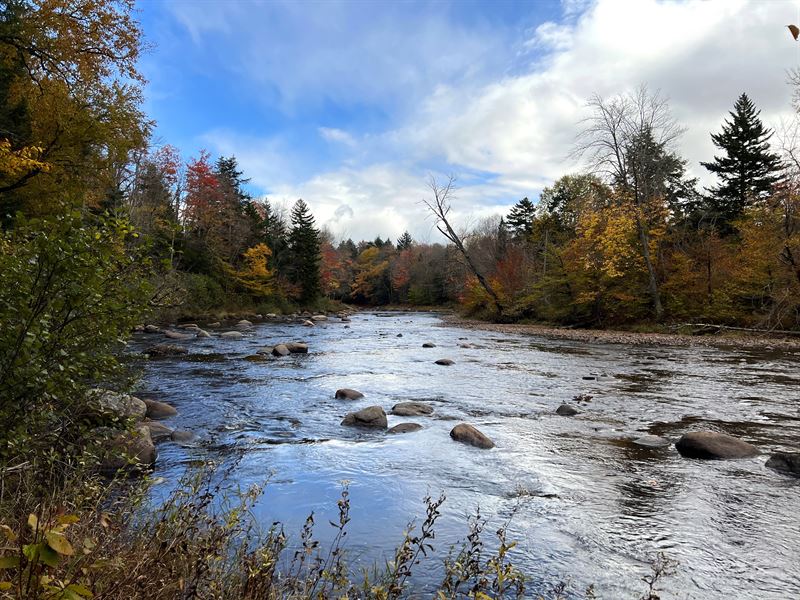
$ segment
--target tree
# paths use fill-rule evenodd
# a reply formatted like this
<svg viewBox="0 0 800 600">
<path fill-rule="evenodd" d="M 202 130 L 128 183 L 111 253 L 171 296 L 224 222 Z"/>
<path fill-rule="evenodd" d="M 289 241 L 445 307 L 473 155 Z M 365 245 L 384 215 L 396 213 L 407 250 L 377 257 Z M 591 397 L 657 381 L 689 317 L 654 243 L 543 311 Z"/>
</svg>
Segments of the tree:
<svg viewBox="0 0 800 600">
<path fill-rule="evenodd" d="M 634 221 L 639 240 L 640 252 L 648 274 L 648 289 L 655 318 L 660 320 L 664 313 L 659 286 L 657 240 L 664 233 L 669 212 L 668 197 L 681 195 L 676 186 L 679 182 L 682 188 L 691 185 L 684 181 L 685 164 L 671 149 L 682 131 L 670 114 L 667 102 L 659 93 L 651 93 L 643 85 L 633 94 L 621 95 L 608 100 L 596 95 L 588 102 L 593 114 L 586 119 L 575 151 L 576 155 L 588 155 L 594 173 L 605 174 L 618 193 L 616 201 L 630 204 L 633 209 L 630 213 Z"/>
<path fill-rule="evenodd" d="M 291 217 L 292 228 L 289 235 L 289 246 L 291 253 L 291 269 L 290 278 L 292 282 L 300 288 L 299 300 L 304 303 L 312 303 L 318 299 L 321 291 L 320 274 L 320 236 L 319 231 L 315 226 L 315 220 L 307 205 L 303 200 L 299 198 L 292 208 Z"/>
<path fill-rule="evenodd" d="M 746 94 L 742 93 L 736 102 L 728 120 L 724 122 L 721 133 L 711 135 L 714 145 L 724 153 L 720 156 L 715 156 L 713 161 L 700 163 L 707 169 L 718 176 L 720 183 L 710 190 L 710 195 L 707 199 L 707 208 L 717 219 L 718 224 L 723 231 L 730 231 L 732 221 L 739 217 L 747 207 L 770 195 L 783 169 L 779 156 L 770 151 L 769 141 L 773 132 L 765 127 L 759 117 L 760 113 Z"/>
<path fill-rule="evenodd" d="M 409 248 L 413 245 L 414 241 L 409 232 L 405 231 L 398 239 L 397 244 L 397 250 L 400 252 Z"/>
<path fill-rule="evenodd" d="M 533 226 L 533 222 L 536 212 L 536 207 L 526 196 L 514 205 L 505 220 L 509 231 L 515 239 L 525 240 L 530 236 Z"/>
</svg>

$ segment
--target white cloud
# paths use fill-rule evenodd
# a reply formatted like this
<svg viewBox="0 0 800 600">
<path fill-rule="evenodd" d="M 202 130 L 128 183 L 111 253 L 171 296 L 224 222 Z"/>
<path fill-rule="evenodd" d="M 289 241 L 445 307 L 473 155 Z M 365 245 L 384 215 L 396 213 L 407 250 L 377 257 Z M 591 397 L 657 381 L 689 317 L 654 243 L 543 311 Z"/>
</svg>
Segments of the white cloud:
<svg viewBox="0 0 800 600">
<path fill-rule="evenodd" d="M 698 164 L 714 155 L 709 133 L 717 131 L 739 94 L 744 91 L 756 102 L 767 125 L 774 126 L 791 112 L 786 70 L 800 65 L 800 50 L 784 26 L 798 17 L 796 2 L 746 2 L 742 0 L 630 1 L 602 0 L 590 5 L 572 0 L 566 2 L 564 22 L 541 24 L 519 44 L 530 63 L 524 70 L 498 68 L 493 79 L 465 77 L 471 60 L 487 64 L 479 55 L 496 47 L 494 37 L 485 35 L 471 42 L 468 30 L 456 30 L 449 40 L 452 48 L 442 53 L 436 38 L 448 27 L 442 15 L 426 30 L 413 32 L 378 21 L 374 38 L 362 31 L 359 43 L 350 43 L 337 33 L 329 34 L 342 43 L 338 67 L 324 72 L 325 58 L 313 49 L 278 83 L 285 97 L 293 97 L 315 84 L 348 101 L 363 97 L 374 99 L 413 88 L 414 103 L 402 113 L 401 121 L 387 131 L 358 137 L 337 128 L 318 128 L 323 139 L 358 148 L 358 159 L 298 182 L 291 178 L 279 145 L 242 139 L 238 145 L 217 134 L 217 145 L 235 153 L 257 182 L 272 190 L 272 197 L 288 202 L 302 196 L 312 207 L 320 224 L 328 225 L 337 235 L 356 238 L 397 237 L 407 228 L 419 239 L 440 239 L 419 201 L 426 193 L 425 180 L 428 170 L 464 173 L 454 213 L 460 223 L 502 210 L 524 195 L 534 197 L 543 186 L 580 166 L 568 158 L 588 99 L 594 92 L 606 96 L 628 91 L 644 83 L 668 96 L 674 114 L 688 129 L 680 147 L 693 173 L 709 183 L 709 176 Z M 361 74 L 351 72 L 366 49 L 372 57 Z M 265 36 L 264 44 L 277 43 L 277 61 L 288 60 L 280 41 Z M 327 14 L 337 32 L 347 15 Z M 327 31 L 316 18 L 307 27 L 312 32 Z M 513 53 L 503 53 L 508 62 L 515 60 Z"/>
</svg>

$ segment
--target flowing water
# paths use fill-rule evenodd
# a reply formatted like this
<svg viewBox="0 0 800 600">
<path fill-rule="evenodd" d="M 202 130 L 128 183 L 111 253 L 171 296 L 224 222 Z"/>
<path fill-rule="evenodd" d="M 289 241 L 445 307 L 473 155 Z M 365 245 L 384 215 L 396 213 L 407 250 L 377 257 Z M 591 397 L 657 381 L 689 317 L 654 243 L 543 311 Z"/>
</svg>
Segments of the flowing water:
<svg viewBox="0 0 800 600">
<path fill-rule="evenodd" d="M 800 353 L 765 350 L 606 345 L 440 327 L 440 319 L 432 313 L 360 313 L 346 326 L 337 319 L 309 328 L 287 323 L 256 324 L 242 340 L 205 339 L 187 342 L 191 355 L 147 361 L 141 393 L 173 404 L 180 413 L 164 423 L 197 434 L 192 444 L 160 444 L 157 474 L 173 482 L 191 461 L 240 459 L 233 478 L 241 486 L 270 479 L 255 514 L 266 524 L 282 520 L 288 533 L 298 533 L 308 513 L 316 511 L 319 536 L 325 541 L 343 482 L 349 482 L 353 508 L 347 547 L 354 565 L 368 565 L 389 557 L 410 519 L 424 516 L 423 496 L 447 494 L 434 544 L 443 552 L 467 533 L 466 518 L 478 508 L 488 520 L 487 537 L 512 515 L 508 538 L 519 542 L 512 558 L 532 579 L 531 594 L 551 583 L 568 579 L 574 591 L 593 583 L 600 598 L 637 598 L 652 558 L 660 551 L 680 563 L 664 598 L 800 598 L 800 481 L 764 468 L 765 456 L 733 461 L 684 460 L 672 447 L 648 450 L 630 441 L 647 432 L 675 440 L 685 431 L 711 429 L 743 437 L 765 451 L 796 450 L 800 439 Z M 389 425 L 412 420 L 424 429 L 400 436 L 340 426 L 344 413 L 377 403 L 387 411 L 397 402 L 421 399 L 436 408 L 432 418 L 389 417 Z M 481 450 L 451 441 L 448 431 L 461 420 L 473 424 L 496 442 L 494 450 Z M 284 341 L 307 341 L 311 353 L 253 362 L 244 359 L 257 349 Z M 556 416 L 555 408 L 579 394 L 591 395 L 576 418 Z M 437 572 L 422 570 L 414 583 L 423 595 L 434 585 Z M 334 400 L 336 388 L 356 388 L 366 395 L 358 401 Z M 132 349 L 141 350 L 161 336 L 138 336 Z M 456 361 L 450 367 L 433 364 L 440 357 Z"/>
</svg>

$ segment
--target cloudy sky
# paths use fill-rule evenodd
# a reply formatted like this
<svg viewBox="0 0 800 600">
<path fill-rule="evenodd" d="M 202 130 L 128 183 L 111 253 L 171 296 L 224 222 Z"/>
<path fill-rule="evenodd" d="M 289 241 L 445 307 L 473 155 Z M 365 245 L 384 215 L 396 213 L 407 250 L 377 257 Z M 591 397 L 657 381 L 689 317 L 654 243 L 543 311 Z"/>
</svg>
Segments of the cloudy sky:
<svg viewBox="0 0 800 600">
<path fill-rule="evenodd" d="M 203 147 L 218 155 L 235 155 L 250 178 L 253 192 L 285 206 L 302 196 L 318 218 L 338 236 L 358 238 L 396 237 L 406 229 L 422 241 L 440 241 L 421 204 L 428 175 L 456 174 L 459 187 L 453 210 L 461 224 L 504 212 L 523 195 L 536 199 L 541 189 L 560 176 L 581 169 L 568 155 L 592 94 L 611 96 L 645 84 L 669 97 L 674 116 L 688 129 L 679 146 L 693 174 L 710 183 L 699 162 L 714 155 L 709 133 L 716 132 L 739 94 L 746 91 L 758 106 L 766 123 L 775 128 L 792 115 L 787 71 L 800 65 L 800 45 L 793 41 L 785 25 L 800 22 L 800 2 L 793 0 L 690 0 L 686 1 L 618 0 L 399 2 L 365 0 L 349 2 L 140 0 L 138 6 L 146 37 L 153 47 L 141 65 L 148 80 L 147 111 L 158 122 L 157 142 L 176 144 L 187 158 Z"/>
</svg>

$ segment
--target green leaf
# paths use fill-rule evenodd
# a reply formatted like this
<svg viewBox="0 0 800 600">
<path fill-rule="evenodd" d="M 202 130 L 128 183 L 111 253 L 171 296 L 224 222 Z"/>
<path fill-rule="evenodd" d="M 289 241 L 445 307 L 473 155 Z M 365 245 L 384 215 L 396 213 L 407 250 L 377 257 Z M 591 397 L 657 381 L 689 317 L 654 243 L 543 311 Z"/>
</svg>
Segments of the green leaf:
<svg viewBox="0 0 800 600">
<path fill-rule="evenodd" d="M 19 556 L 15 555 L 9 555 L 0 557 L 0 569 L 6 569 L 15 568 L 19 566 L 20 562 Z"/>
<path fill-rule="evenodd" d="M 52 567 L 58 566 L 60 558 L 57 552 L 49 547 L 48 545 L 42 544 L 39 551 L 39 557 L 42 562 L 46 565 Z"/>
<path fill-rule="evenodd" d="M 70 543 L 63 534 L 52 531 L 48 531 L 45 535 L 48 546 L 60 554 L 69 556 L 73 554 L 74 551 Z"/>
<path fill-rule="evenodd" d="M 93 598 L 94 596 L 92 592 L 87 587 L 83 585 L 78 583 L 68 585 L 66 589 L 75 593 L 82 597 L 87 598 Z"/>
</svg>

